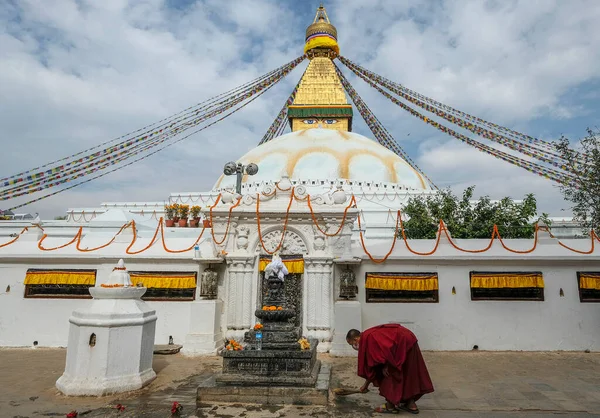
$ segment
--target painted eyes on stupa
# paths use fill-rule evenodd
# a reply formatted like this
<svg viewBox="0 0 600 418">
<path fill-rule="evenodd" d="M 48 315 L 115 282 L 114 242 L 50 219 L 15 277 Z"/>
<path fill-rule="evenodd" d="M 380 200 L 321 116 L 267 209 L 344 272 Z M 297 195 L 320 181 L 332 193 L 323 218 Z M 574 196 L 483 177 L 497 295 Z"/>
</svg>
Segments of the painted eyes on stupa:
<svg viewBox="0 0 600 418">
<path fill-rule="evenodd" d="M 305 124 L 313 125 L 318 123 L 319 121 L 327 125 L 330 125 L 335 124 L 339 121 L 335 119 L 326 119 L 322 120 L 316 119 L 307 119 L 302 122 Z"/>
</svg>

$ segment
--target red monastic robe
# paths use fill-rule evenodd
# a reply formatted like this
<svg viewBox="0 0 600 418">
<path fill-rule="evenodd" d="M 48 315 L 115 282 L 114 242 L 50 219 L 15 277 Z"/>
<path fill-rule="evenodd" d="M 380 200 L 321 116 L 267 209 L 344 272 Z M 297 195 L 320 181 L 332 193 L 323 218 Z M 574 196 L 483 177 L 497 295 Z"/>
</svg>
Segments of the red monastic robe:
<svg viewBox="0 0 600 418">
<path fill-rule="evenodd" d="M 397 324 L 385 324 L 365 330 L 360 336 L 358 359 L 358 375 L 372 382 L 379 390 L 380 394 L 389 402 L 395 405 L 413 400 L 417 401 L 422 395 L 433 392 L 434 388 L 418 345 L 416 336 L 409 330 Z M 385 377 L 382 372 L 384 365 L 388 366 L 389 376 Z"/>
</svg>

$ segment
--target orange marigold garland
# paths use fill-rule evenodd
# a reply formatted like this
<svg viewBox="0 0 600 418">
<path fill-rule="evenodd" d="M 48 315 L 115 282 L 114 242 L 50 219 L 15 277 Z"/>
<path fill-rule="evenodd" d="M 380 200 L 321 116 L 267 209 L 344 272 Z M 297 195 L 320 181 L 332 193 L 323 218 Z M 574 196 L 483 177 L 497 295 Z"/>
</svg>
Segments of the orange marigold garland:
<svg viewBox="0 0 600 418">
<path fill-rule="evenodd" d="M 228 219 L 225 232 L 222 240 L 219 241 L 215 238 L 214 227 L 211 231 L 212 237 L 215 245 L 220 245 L 224 243 L 227 237 L 231 221 L 232 211 L 235 208 L 240 205 L 241 201 L 241 196 L 234 205 L 230 207 Z M 212 212 L 214 207 L 216 207 L 218 203 L 221 199 L 221 194 L 219 194 L 213 206 L 211 206 L 209 210 L 210 224 L 213 225 L 213 217 Z"/>
<path fill-rule="evenodd" d="M 133 255 L 141 253 L 145 251 L 151 247 L 155 242 L 158 234 L 161 229 L 160 227 L 163 219 L 162 216 L 158 221 L 158 223 L 155 232 L 150 242 L 147 246 L 140 250 L 135 251 L 131 251 L 131 249 L 135 243 L 137 239 L 137 234 L 135 220 L 132 221 L 133 235 L 132 241 L 126 249 L 126 253 Z"/>
<path fill-rule="evenodd" d="M 3 244 L 0 244 L 0 248 L 7 246 L 17 241 L 24 232 L 28 231 L 28 227 L 24 227 L 20 233 L 15 237 L 11 240 Z"/>
<path fill-rule="evenodd" d="M 243 346 L 235 340 L 233 339 L 229 340 L 228 339 L 228 343 L 225 347 L 226 350 L 231 351 L 239 351 L 243 350 Z"/>
<path fill-rule="evenodd" d="M 268 255 L 272 255 L 280 249 L 283 244 L 288 223 L 289 219 L 290 210 L 295 196 L 295 192 L 293 187 L 292 189 L 289 202 L 286 210 L 286 214 L 285 219 L 283 224 L 282 235 L 279 243 L 277 247 L 273 251 L 269 251 L 266 247 L 264 243 L 261 230 L 260 217 L 260 194 L 257 194 L 256 211 L 257 223 L 257 227 L 259 239 L 262 247 Z"/>
<path fill-rule="evenodd" d="M 381 259 L 375 259 L 369 252 L 366 248 L 365 244 L 362 230 L 361 225 L 360 216 L 358 217 L 358 221 L 360 240 L 364 251 L 371 260 L 372 262 L 377 263 L 382 263 L 386 261 L 393 251 L 396 243 L 399 225 L 400 219 L 400 211 L 398 211 L 398 216 L 396 220 L 396 224 L 394 232 L 394 236 L 393 240 L 392 245 L 388 253 Z"/>
<path fill-rule="evenodd" d="M 332 237 L 337 235 L 341 232 L 346 220 L 348 210 L 354 205 L 356 205 L 356 200 L 353 194 L 349 203 L 345 209 L 342 220 L 338 229 L 335 233 L 331 234 L 327 233 L 327 232 L 322 230 L 319 225 L 313 210 L 310 199 L 310 196 L 307 196 L 307 203 L 310 210 L 313 222 L 319 231 L 326 236 Z"/>
<path fill-rule="evenodd" d="M 164 228 L 163 223 L 161 218 L 159 222 L 159 226 L 161 230 L 161 237 L 164 250 L 169 253 L 181 253 L 191 251 L 195 246 L 201 239 L 205 230 L 204 226 L 203 228 L 195 242 L 189 247 L 181 250 L 171 250 L 167 248 L 165 240 Z"/>
<path fill-rule="evenodd" d="M 57 247 L 51 248 L 44 248 L 42 245 L 43 241 L 47 238 L 48 234 L 44 234 L 41 238 L 38 243 L 38 248 L 43 251 L 51 251 L 59 249 L 64 248 L 72 244 L 78 240 L 82 233 L 83 227 L 79 227 L 79 229 L 75 236 L 72 240 L 67 243 Z"/>
<path fill-rule="evenodd" d="M 121 227 L 120 229 L 113 237 L 109 242 L 103 245 L 93 248 L 86 248 L 84 249 L 80 248 L 82 234 L 79 234 L 76 244 L 76 249 L 81 252 L 90 252 L 98 250 L 107 247 L 114 242 L 118 235 L 119 235 L 127 228 L 132 225 L 133 220 L 132 222 L 126 224 Z"/>
</svg>

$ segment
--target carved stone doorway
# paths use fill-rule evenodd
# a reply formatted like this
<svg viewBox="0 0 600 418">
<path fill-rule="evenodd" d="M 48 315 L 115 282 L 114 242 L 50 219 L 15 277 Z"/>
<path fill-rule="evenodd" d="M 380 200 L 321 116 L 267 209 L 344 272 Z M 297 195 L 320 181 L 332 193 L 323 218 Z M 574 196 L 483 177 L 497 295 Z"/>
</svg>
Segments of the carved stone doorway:
<svg viewBox="0 0 600 418">
<path fill-rule="evenodd" d="M 272 254 L 277 248 L 284 263 L 286 259 L 301 259 L 308 254 L 308 249 L 304 240 L 299 234 L 288 229 L 282 242 L 282 230 L 274 230 L 267 233 L 262 237 L 262 243 L 257 243 L 257 251 L 260 255 L 260 258 L 271 258 L 270 254 Z M 290 304 L 290 308 L 296 312 L 296 316 L 288 321 L 295 326 L 302 327 L 303 323 L 303 273 L 299 273 L 291 272 L 286 278 L 284 284 L 286 301 Z M 260 310 L 263 305 L 263 301 L 266 290 L 266 282 L 263 271 L 259 273 L 260 285 L 260 292 L 258 304 Z"/>
<path fill-rule="evenodd" d="M 290 309 L 294 310 L 296 314 L 295 317 L 289 319 L 288 322 L 296 327 L 302 327 L 303 308 L 302 304 L 303 286 L 303 273 L 292 273 L 287 275 L 284 282 L 285 296 L 286 301 L 288 304 Z M 264 272 L 260 272 L 261 287 L 260 300 L 259 305 L 262 309 L 263 301 L 267 291 L 267 283 Z"/>
</svg>

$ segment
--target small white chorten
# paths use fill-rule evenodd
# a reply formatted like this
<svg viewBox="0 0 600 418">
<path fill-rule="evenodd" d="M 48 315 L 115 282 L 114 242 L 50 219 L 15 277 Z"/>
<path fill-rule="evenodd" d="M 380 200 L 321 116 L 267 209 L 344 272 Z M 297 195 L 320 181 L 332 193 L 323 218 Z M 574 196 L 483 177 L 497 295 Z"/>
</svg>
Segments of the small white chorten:
<svg viewBox="0 0 600 418">
<path fill-rule="evenodd" d="M 71 396 L 100 396 L 139 389 L 152 381 L 156 376 L 152 366 L 156 322 L 157 318 L 155 311 L 150 309 L 140 298 L 148 290 L 144 287 L 133 287 L 123 261 L 121 259 L 110 275 L 107 282 L 100 286 L 89 288 L 93 299 L 89 308 L 73 312 L 70 318 L 70 327 L 65 372 L 56 382 L 56 386 L 63 394 Z"/>
</svg>

